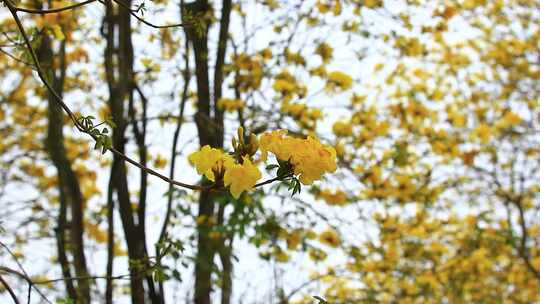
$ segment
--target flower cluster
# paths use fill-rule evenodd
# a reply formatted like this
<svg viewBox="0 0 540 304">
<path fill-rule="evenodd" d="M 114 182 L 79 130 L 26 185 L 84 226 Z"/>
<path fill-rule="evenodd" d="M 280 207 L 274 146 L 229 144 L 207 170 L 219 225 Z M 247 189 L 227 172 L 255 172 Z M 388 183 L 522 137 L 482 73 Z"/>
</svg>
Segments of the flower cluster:
<svg viewBox="0 0 540 304">
<path fill-rule="evenodd" d="M 316 194 L 316 198 L 324 200 L 328 205 L 342 206 L 346 204 L 348 199 L 347 195 L 344 191 L 340 190 L 337 190 L 333 191 L 328 189 L 324 189 L 322 190 Z"/>
<path fill-rule="evenodd" d="M 220 109 L 226 110 L 228 112 L 233 112 L 238 110 L 244 108 L 245 104 L 245 102 L 239 99 L 224 98 L 220 98 L 217 103 L 217 107 Z"/>
<path fill-rule="evenodd" d="M 260 87 L 263 75 L 263 68 L 260 58 L 250 56 L 244 53 L 239 54 L 232 57 L 233 64 L 225 68 L 225 72 L 234 72 L 235 77 L 234 79 L 235 87 L 239 88 L 240 92 L 246 92 L 257 89 Z"/>
<path fill-rule="evenodd" d="M 274 79 L 274 82 L 272 86 L 274 90 L 282 95 L 284 103 L 285 102 L 291 101 L 295 94 L 299 98 L 304 98 L 307 94 L 307 87 L 299 82 L 289 71 L 285 70 L 276 75 Z"/>
<path fill-rule="evenodd" d="M 317 140 L 311 137 L 304 139 L 286 136 L 287 130 L 278 130 L 263 134 L 260 140 L 260 147 L 263 154 L 263 159 L 266 158 L 268 151 L 273 153 L 280 162 L 288 162 L 292 165 L 295 175 L 298 175 L 301 183 L 305 185 L 311 184 L 316 180 L 320 179 L 324 173 L 336 171 L 336 152 L 334 148 L 324 145 Z"/>
<path fill-rule="evenodd" d="M 296 119 L 296 120 L 301 127 L 311 130 L 315 129 L 317 122 L 323 118 L 323 114 L 321 110 L 317 108 L 310 108 L 302 103 L 297 103 L 283 102 L 281 106 L 281 112 L 287 115 L 289 115 Z"/>
<path fill-rule="evenodd" d="M 290 137 L 284 129 L 265 133 L 259 138 L 251 133 L 247 138 L 240 127 L 238 134 L 238 139 L 233 139 L 234 153 L 229 154 L 219 149 L 211 148 L 208 144 L 188 157 L 189 162 L 196 168 L 197 172 L 213 182 L 215 187 L 229 187 L 230 194 L 237 199 L 242 193 L 253 188 L 262 175 L 257 165 L 262 162 L 267 162 L 269 152 L 273 153 L 277 158 L 279 165 L 272 165 L 280 168 L 274 180 L 279 181 L 294 180 L 299 189 L 299 183 L 306 185 L 312 184 L 316 180 L 321 179 L 323 174 L 336 171 L 336 151 L 332 147 L 324 145 L 314 138 L 310 137 L 305 139 Z M 262 155 L 259 160 L 252 159 L 259 149 Z"/>
<path fill-rule="evenodd" d="M 347 74 L 342 72 L 336 71 L 332 72 L 330 72 L 327 77 L 327 81 L 326 88 L 329 92 L 333 92 L 336 93 L 345 91 L 350 89 L 351 88 L 353 83 L 353 79 Z"/>
<path fill-rule="evenodd" d="M 223 181 L 224 186 L 230 186 L 230 191 L 234 198 L 238 198 L 242 192 L 246 191 L 252 188 L 261 177 L 260 170 L 250 160 L 247 156 L 244 156 L 241 164 L 235 162 L 234 158 L 220 150 L 206 145 L 200 150 L 190 155 L 188 159 L 192 165 L 194 165 L 198 173 L 203 175 L 211 181 Z"/>
<path fill-rule="evenodd" d="M 332 129 L 333 133 L 337 136 L 342 137 L 351 136 L 353 133 L 353 127 L 350 121 L 338 121 L 333 124 Z"/>
</svg>

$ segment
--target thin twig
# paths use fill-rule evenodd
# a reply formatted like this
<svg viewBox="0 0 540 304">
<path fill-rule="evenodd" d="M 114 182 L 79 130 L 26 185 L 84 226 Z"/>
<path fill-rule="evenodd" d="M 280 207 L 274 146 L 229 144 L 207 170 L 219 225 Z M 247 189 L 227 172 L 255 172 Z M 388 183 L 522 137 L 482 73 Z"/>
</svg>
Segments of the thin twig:
<svg viewBox="0 0 540 304">
<path fill-rule="evenodd" d="M 194 24 L 192 23 L 181 23 L 165 25 L 157 25 L 150 22 L 140 17 L 135 13 L 137 12 L 133 10 L 127 5 L 118 0 L 113 0 L 114 2 L 128 10 L 132 16 L 136 18 L 136 19 L 144 24 L 156 29 L 171 28 L 178 27 L 191 26 Z"/>
<path fill-rule="evenodd" d="M 17 8 L 10 3 L 9 0 L 3 0 L 10 11 L 22 36 L 27 49 L 34 63 L 38 76 L 56 101 L 67 114 L 79 131 L 87 134 L 95 140 L 97 139 L 95 135 L 91 134 L 79 121 L 72 111 L 54 89 L 47 81 L 38 59 L 20 19 L 17 14 Z M 189 184 L 174 180 L 150 168 L 145 166 L 112 147 L 109 147 L 108 150 L 120 157 L 124 161 L 129 163 L 153 176 L 157 177 L 170 184 L 193 190 L 204 191 L 213 190 L 216 185 L 205 186 Z M 274 178 L 257 184 L 254 187 L 259 187 L 290 176 L 288 175 Z M 116 0 L 112 0 L 118 3 Z"/>
<path fill-rule="evenodd" d="M 7 272 L 13 273 L 18 275 L 26 280 L 29 285 L 28 296 L 28 303 L 30 303 L 31 291 L 32 288 L 36 290 L 36 291 L 42 298 L 44 300 L 48 303 L 52 304 L 52 303 L 43 293 L 32 281 L 29 277 L 27 273 L 20 262 L 19 261 L 16 255 L 12 252 L 10 248 L 2 242 L 0 242 L 0 246 L 2 246 L 10 255 L 12 257 L 22 273 L 19 272 L 6 267 L 0 267 L 0 269 L 4 270 Z M 9 271 L 7 270 L 11 270 L 11 272 Z"/>
<path fill-rule="evenodd" d="M 16 8 L 7 0 L 3 0 L 10 11 L 15 21 L 36 68 L 39 77 L 56 101 L 68 115 L 76 127 L 80 132 L 85 133 L 92 137 L 95 141 L 96 136 L 88 132 L 84 126 L 80 123 L 75 115 L 58 94 L 47 81 L 30 41 L 19 17 L 18 17 Z M 143 170 L 149 174 L 157 177 L 171 184 L 193 190 L 203 191 L 211 189 L 213 186 L 207 187 L 197 185 L 193 185 L 173 180 L 161 174 L 154 170 L 142 165 L 121 152 L 117 150 L 113 147 L 109 147 L 108 150 L 119 156 L 123 160 Z"/>
<path fill-rule="evenodd" d="M 32 69 L 34 69 L 33 65 L 29 63 L 24 61 L 25 60 L 20 59 L 6 51 L 5 51 L 1 48 L 0 47 L 0 52 L 17 62 L 18 62 L 31 68 Z"/>
<path fill-rule="evenodd" d="M 16 275 L 20 277 L 28 282 L 30 282 L 34 285 L 44 285 L 53 283 L 58 282 L 72 280 L 87 280 L 108 279 L 117 280 L 124 279 L 128 280 L 131 275 L 127 274 L 115 276 L 83 276 L 79 277 L 59 278 L 47 280 L 37 281 L 33 281 L 27 274 L 4 266 L 0 266 L 0 271 Z"/>
<path fill-rule="evenodd" d="M 20 302 L 19 303 L 18 299 L 12 289 L 3 278 L 4 277 L 0 276 L 0 282 L 2 283 L 4 287 L 8 292 L 13 300 L 13 301 L 15 304 L 19 304 Z"/>
<path fill-rule="evenodd" d="M 254 188 L 262 186 L 268 184 L 273 183 L 271 182 L 282 180 L 293 176 L 294 175 L 290 173 L 282 176 L 278 176 L 274 178 L 258 183 L 254 185 Z"/>
<path fill-rule="evenodd" d="M 59 8 L 45 10 L 33 9 L 18 7 L 12 4 L 12 7 L 17 11 L 19 11 L 32 14 L 47 14 L 58 13 L 63 11 L 70 10 L 89 4 L 98 1 L 96 0 L 88 0 L 83 2 Z M 11 1 L 9 0 L 5 0 L 5 2 Z"/>
</svg>

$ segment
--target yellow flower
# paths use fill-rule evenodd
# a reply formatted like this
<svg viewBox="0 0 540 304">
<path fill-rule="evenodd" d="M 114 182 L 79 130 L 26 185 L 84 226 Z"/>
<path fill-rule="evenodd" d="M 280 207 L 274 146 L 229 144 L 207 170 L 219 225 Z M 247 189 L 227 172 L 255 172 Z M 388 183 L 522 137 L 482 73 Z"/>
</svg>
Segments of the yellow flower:
<svg viewBox="0 0 540 304">
<path fill-rule="evenodd" d="M 491 137 L 491 129 L 487 124 L 483 123 L 481 123 L 481 124 L 477 126 L 477 128 L 473 130 L 472 134 L 473 138 L 478 139 L 483 143 L 487 143 Z"/>
<path fill-rule="evenodd" d="M 412 197 L 417 189 L 410 177 L 406 175 L 398 175 L 395 177 L 396 183 L 396 185 L 394 189 L 395 193 L 394 193 L 397 198 L 402 202 L 404 202 L 408 201 L 412 199 Z"/>
<path fill-rule="evenodd" d="M 321 233 L 319 236 L 319 241 L 322 243 L 335 248 L 339 246 L 341 242 L 340 238 L 336 231 L 330 228 Z"/>
<path fill-rule="evenodd" d="M 279 145 L 280 143 L 283 139 L 287 132 L 286 130 L 274 130 L 276 131 L 267 132 L 262 135 L 259 141 L 259 145 L 262 153 L 262 159 L 264 162 L 267 158 L 267 152 L 270 151 L 274 151 L 279 149 Z"/>
<path fill-rule="evenodd" d="M 299 176 L 299 181 L 306 185 L 312 184 L 316 180 L 321 178 L 324 173 L 329 172 L 333 172 L 337 169 L 336 162 L 336 152 L 334 148 L 322 144 L 317 140 L 311 137 L 304 139 L 286 137 L 286 130 L 278 130 L 263 134 L 260 140 L 260 147 L 262 154 L 262 160 L 266 159 L 268 151 L 272 152 L 280 161 L 289 161 L 293 166 L 294 170 L 294 174 Z"/>
<path fill-rule="evenodd" d="M 336 163 L 336 152 L 334 148 L 322 144 L 318 141 L 311 137 L 308 137 L 303 143 L 300 150 L 295 150 L 294 155 L 292 155 L 291 162 L 294 167 L 294 173 L 299 175 L 300 182 L 306 185 L 312 184 L 316 180 L 320 179 L 325 172 L 335 172 L 337 168 Z"/>
<path fill-rule="evenodd" d="M 284 100 L 287 101 L 291 99 L 295 95 L 301 98 L 307 95 L 307 87 L 304 85 L 298 82 L 296 78 L 291 73 L 286 70 L 284 70 L 278 74 L 274 78 L 274 82 L 272 86 L 273 89 L 283 95 Z"/>
<path fill-rule="evenodd" d="M 326 77 L 327 74 L 326 69 L 324 65 L 323 65 L 316 67 L 310 70 L 309 71 L 310 75 L 320 77 Z"/>
<path fill-rule="evenodd" d="M 286 236 L 286 238 L 287 248 L 290 250 L 295 250 L 301 242 L 302 240 L 302 236 L 300 232 L 301 231 L 296 230 Z"/>
<path fill-rule="evenodd" d="M 206 176 L 210 181 L 215 181 L 215 172 L 222 172 L 224 166 L 234 163 L 233 158 L 222 151 L 218 149 L 212 148 L 206 144 L 201 150 L 193 153 L 188 157 L 189 162 L 196 168 L 198 174 L 202 174 Z"/>
<path fill-rule="evenodd" d="M 513 112 L 509 111 L 502 117 L 502 122 L 501 120 L 498 124 L 498 127 L 502 128 L 506 128 L 520 124 L 522 122 L 522 118 L 520 116 Z"/>
<path fill-rule="evenodd" d="M 260 51 L 260 53 L 261 57 L 265 60 L 267 60 L 271 59 L 273 55 L 271 49 L 267 48 L 266 48 Z"/>
<path fill-rule="evenodd" d="M 214 240 L 218 240 L 222 237 L 222 233 L 218 231 L 210 231 L 208 234 L 209 237 Z"/>
<path fill-rule="evenodd" d="M 332 205 L 343 205 L 347 203 L 347 197 L 346 193 L 340 190 L 337 190 L 333 192 L 332 191 L 328 189 L 323 189 L 317 196 L 317 198 L 320 198 L 324 200 L 327 204 Z"/>
<path fill-rule="evenodd" d="M 345 91 L 351 88 L 353 83 L 353 79 L 347 74 L 342 72 L 336 71 L 328 73 L 328 77 L 326 87 L 327 90 L 332 92 Z"/>
<path fill-rule="evenodd" d="M 344 121 L 338 121 L 333 124 L 332 130 L 335 135 L 340 137 L 351 136 L 353 132 L 352 124 L 350 122 Z"/>
<path fill-rule="evenodd" d="M 365 6 L 372 9 L 375 8 L 382 6 L 382 1 L 380 0 L 365 0 L 364 3 Z"/>
<path fill-rule="evenodd" d="M 316 248 L 311 248 L 309 251 L 309 255 L 310 259 L 316 262 L 323 261 L 327 258 L 327 253 L 324 251 L 320 249 Z"/>
<path fill-rule="evenodd" d="M 323 42 L 318 45 L 315 51 L 316 54 L 320 56 L 324 63 L 326 63 L 332 59 L 333 51 L 332 47 L 326 43 Z"/>
<path fill-rule="evenodd" d="M 232 164 L 226 165 L 226 170 L 224 176 L 224 186 L 230 186 L 230 192 L 234 198 L 238 198 L 244 190 L 245 191 L 251 189 L 261 177 L 261 174 L 257 166 L 252 163 L 247 156 L 243 156 L 243 164 Z"/>
<path fill-rule="evenodd" d="M 292 52 L 287 49 L 285 49 L 285 59 L 287 63 L 305 66 L 306 64 L 305 58 L 299 53 Z"/>
<path fill-rule="evenodd" d="M 274 249 L 273 254 L 277 262 L 285 263 L 289 261 L 290 258 L 288 254 L 283 250 L 279 247 L 274 247 Z"/>
<path fill-rule="evenodd" d="M 245 102 L 239 99 L 224 98 L 220 98 L 217 103 L 217 107 L 220 109 L 226 110 L 228 112 L 232 112 L 236 111 L 245 107 Z"/>
</svg>

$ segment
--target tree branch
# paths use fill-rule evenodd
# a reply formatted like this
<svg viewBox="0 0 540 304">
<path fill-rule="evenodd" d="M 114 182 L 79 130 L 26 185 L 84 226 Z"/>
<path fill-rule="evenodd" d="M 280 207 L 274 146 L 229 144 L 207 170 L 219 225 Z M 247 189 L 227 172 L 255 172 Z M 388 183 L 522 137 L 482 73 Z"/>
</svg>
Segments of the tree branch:
<svg viewBox="0 0 540 304">
<path fill-rule="evenodd" d="M 18 7 L 12 4 L 11 6 L 16 10 L 14 11 L 19 11 L 32 14 L 47 14 L 58 13 L 63 11 L 70 10 L 98 1 L 99 0 L 88 0 L 83 2 L 63 7 L 54 9 L 43 10 L 37 9 L 32 9 L 20 7 Z M 10 0 L 4 0 L 7 4 Z"/>
<path fill-rule="evenodd" d="M 80 132 L 85 133 L 92 137 L 95 141 L 96 136 L 92 135 L 86 129 L 79 121 L 75 115 L 46 79 L 30 41 L 20 19 L 17 14 L 17 9 L 7 0 L 3 0 L 10 11 L 12 16 L 14 19 L 25 43 L 27 49 L 37 70 L 38 76 L 56 101 L 67 114 L 76 127 Z M 170 184 L 193 190 L 204 191 L 211 189 L 212 187 L 207 187 L 189 184 L 173 180 L 163 175 L 152 169 L 142 165 L 121 152 L 117 150 L 113 147 L 109 147 L 108 150 L 120 157 L 123 160 L 145 171 L 149 174 L 157 177 Z"/>
</svg>

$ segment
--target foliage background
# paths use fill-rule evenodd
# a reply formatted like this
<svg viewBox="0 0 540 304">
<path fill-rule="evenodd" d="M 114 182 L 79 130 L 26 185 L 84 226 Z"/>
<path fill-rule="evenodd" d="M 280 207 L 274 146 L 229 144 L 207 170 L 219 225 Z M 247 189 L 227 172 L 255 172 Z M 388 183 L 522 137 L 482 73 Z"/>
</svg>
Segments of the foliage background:
<svg viewBox="0 0 540 304">
<path fill-rule="evenodd" d="M 196 1 L 192 3 L 169 1 L 134 2 L 117 0 L 93 1 L 56 13 L 45 11 L 72 5 L 64 1 L 5 1 L 1 13 L 1 80 L 0 127 L 1 175 L 2 267 L 0 271 L 5 301 L 24 300 L 29 285 L 34 286 L 32 300 L 38 302 L 40 291 L 49 301 L 161 303 L 182 301 L 200 303 L 312 303 L 316 294 L 331 303 L 445 303 L 531 303 L 539 300 L 540 260 L 538 249 L 538 152 L 539 2 L 534 0 L 394 1 Z M 196 187 L 213 184 L 192 169 L 187 156 L 206 144 L 233 153 L 232 140 L 239 126 L 260 139 L 264 133 L 285 128 L 293 138 L 315 137 L 336 149 L 338 170 L 293 195 L 283 180 L 252 189 L 236 199 L 223 190 L 218 194 L 171 186 L 148 173 L 151 167 L 170 178 Z M 62 114 L 56 98 L 43 85 L 45 79 L 74 113 L 76 125 Z M 126 154 L 144 167 L 137 170 L 112 149 Z M 259 165 L 265 179 L 276 177 L 276 170 Z M 76 129 L 84 122 L 103 123 L 99 128 Z M 43 80 L 37 77 L 35 58 L 39 63 Z M 183 22 L 184 26 L 158 26 Z M 266 164 L 277 163 L 274 156 Z"/>
</svg>

